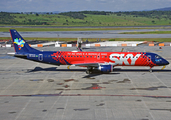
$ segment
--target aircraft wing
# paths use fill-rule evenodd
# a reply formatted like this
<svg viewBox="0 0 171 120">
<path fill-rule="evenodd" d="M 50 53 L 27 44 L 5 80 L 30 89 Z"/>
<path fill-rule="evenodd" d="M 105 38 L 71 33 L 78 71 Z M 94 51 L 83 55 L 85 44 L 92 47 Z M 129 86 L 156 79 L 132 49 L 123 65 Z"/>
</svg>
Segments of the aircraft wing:
<svg viewBox="0 0 171 120">
<path fill-rule="evenodd" d="M 75 63 L 71 63 L 75 66 L 79 66 L 88 67 L 98 67 L 103 64 L 105 64 L 105 61 L 103 61 L 95 62 L 97 61 L 93 62 L 85 62 L 79 61 L 78 63 L 78 61 Z"/>
<path fill-rule="evenodd" d="M 99 63 L 81 63 L 77 64 L 73 64 L 76 66 L 80 66 L 89 67 L 98 67 L 99 65 Z"/>
</svg>

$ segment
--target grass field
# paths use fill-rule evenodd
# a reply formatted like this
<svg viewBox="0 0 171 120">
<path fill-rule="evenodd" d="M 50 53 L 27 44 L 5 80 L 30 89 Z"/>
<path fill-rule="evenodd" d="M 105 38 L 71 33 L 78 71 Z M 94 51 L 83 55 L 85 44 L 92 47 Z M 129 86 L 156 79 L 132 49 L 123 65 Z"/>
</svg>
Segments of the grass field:
<svg viewBox="0 0 171 120">
<path fill-rule="evenodd" d="M 11 27 L 6 28 L 0 27 L 0 32 L 9 32 L 9 29 L 15 29 L 20 32 L 26 32 L 33 31 L 31 32 L 36 31 L 88 31 L 103 30 L 131 30 L 136 28 L 36 28 L 32 27 L 34 28 L 25 28 Z M 156 28 L 137 28 L 138 29 L 158 29 Z"/>
<path fill-rule="evenodd" d="M 171 34 L 171 31 L 152 31 L 148 32 L 129 32 L 119 33 L 122 34 Z"/>
<path fill-rule="evenodd" d="M 18 27 L 0 27 L 0 32 L 9 32 L 9 29 L 15 29 L 20 32 L 27 32 L 42 31 L 96 31 L 100 30 L 98 31 L 103 30 L 134 30 L 138 29 L 136 30 L 141 29 L 160 29 L 158 28 L 162 29 L 169 28 L 171 27 L 151 27 L 135 28 L 136 27 L 128 28 L 124 27 L 112 28 L 106 28 L 108 27 L 104 28 L 105 27 L 101 28 L 47 28 L 49 27 L 45 28 L 47 27 L 41 28 L 35 28 L 33 25 L 33 28 L 22 28 L 21 26 L 21 29 L 18 25 Z M 128 32 L 126 33 L 127 32 L 121 34 L 131 34 L 135 32 Z M 151 34 L 150 32 L 149 34 Z M 158 34 L 160 34 L 159 32 Z M 137 33 L 138 35 L 138 32 Z"/>
<path fill-rule="evenodd" d="M 139 17 L 135 17 L 132 15 L 125 15 L 117 16 L 116 14 L 104 15 L 98 15 L 86 14 L 84 15 L 88 16 L 83 19 L 75 19 L 72 17 L 62 15 L 52 14 L 41 14 L 37 16 L 34 14 L 11 14 L 12 17 L 19 23 L 15 24 L 16 23 L 10 25 L 34 25 L 39 22 L 41 24 L 37 26 L 46 26 L 44 25 L 51 26 L 146 26 L 151 25 L 149 26 L 162 25 L 171 25 L 171 21 L 168 19 L 163 18 L 159 19 L 155 18 Z M 0 25 L 4 25 L 2 24 L 0 24 Z"/>
<path fill-rule="evenodd" d="M 106 28 L 108 27 L 104 28 L 105 27 L 101 28 L 47 28 L 49 27 L 45 28 L 47 27 L 43 28 L 35 28 L 33 25 L 33 28 L 27 28 L 11 27 L 7 27 L 3 28 L 5 27 L 0 27 L 0 32 L 9 32 L 9 29 L 16 29 L 18 31 L 23 32 L 27 32 L 31 31 L 29 32 L 33 31 L 31 32 L 38 31 L 96 31 L 100 30 L 98 31 L 103 30 L 133 30 L 138 29 L 136 30 L 141 29 L 160 29 L 158 28 L 162 29 L 169 28 L 171 27 L 150 27 L 136 28 L 132 27 L 132 28 L 121 27 L 115 28 Z"/>
</svg>

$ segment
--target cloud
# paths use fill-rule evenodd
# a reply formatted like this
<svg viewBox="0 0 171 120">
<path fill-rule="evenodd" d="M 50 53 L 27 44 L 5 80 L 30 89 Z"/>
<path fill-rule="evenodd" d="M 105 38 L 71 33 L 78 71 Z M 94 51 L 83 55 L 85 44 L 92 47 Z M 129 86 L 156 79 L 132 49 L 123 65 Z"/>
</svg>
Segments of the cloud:
<svg viewBox="0 0 171 120">
<path fill-rule="evenodd" d="M 171 3 L 171 0 L 0 0 L 0 4 L 1 6 L 0 11 L 8 11 L 28 12 L 34 11 L 37 12 L 43 12 L 62 11 L 73 11 L 90 10 L 109 11 L 124 11 L 143 10 L 150 10 L 159 8 L 170 7 Z"/>
</svg>

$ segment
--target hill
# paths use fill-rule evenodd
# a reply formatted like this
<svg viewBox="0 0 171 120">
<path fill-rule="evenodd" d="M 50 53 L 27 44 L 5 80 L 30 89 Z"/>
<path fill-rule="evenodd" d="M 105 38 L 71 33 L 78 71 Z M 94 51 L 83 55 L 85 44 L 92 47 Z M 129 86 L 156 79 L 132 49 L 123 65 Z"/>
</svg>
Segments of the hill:
<svg viewBox="0 0 171 120">
<path fill-rule="evenodd" d="M 171 25 L 171 11 L 142 11 L 122 12 L 115 12 L 95 11 L 82 11 L 78 12 L 68 12 L 56 14 L 50 13 L 43 14 L 35 13 L 25 13 L 27 14 L 21 13 L 10 13 L 0 12 L 0 25 L 33 25 L 60 26 L 138 26 L 167 25 Z"/>
<path fill-rule="evenodd" d="M 157 11 L 171 11 L 171 7 L 166 7 L 167 8 L 154 9 Z"/>
</svg>

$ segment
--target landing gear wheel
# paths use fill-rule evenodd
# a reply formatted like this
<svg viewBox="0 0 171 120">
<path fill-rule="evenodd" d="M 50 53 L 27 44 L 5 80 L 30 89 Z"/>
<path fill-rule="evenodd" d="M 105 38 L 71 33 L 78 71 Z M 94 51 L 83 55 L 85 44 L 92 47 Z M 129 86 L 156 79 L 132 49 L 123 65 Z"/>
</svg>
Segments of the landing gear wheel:
<svg viewBox="0 0 171 120">
<path fill-rule="evenodd" d="M 90 71 L 88 70 L 85 71 L 87 72 L 85 73 L 90 74 Z"/>
<path fill-rule="evenodd" d="M 87 74 L 91 74 L 93 72 L 91 70 L 87 69 L 86 72 Z"/>
<path fill-rule="evenodd" d="M 86 73 L 89 74 L 91 74 L 93 71 L 93 67 L 87 67 Z"/>
</svg>

